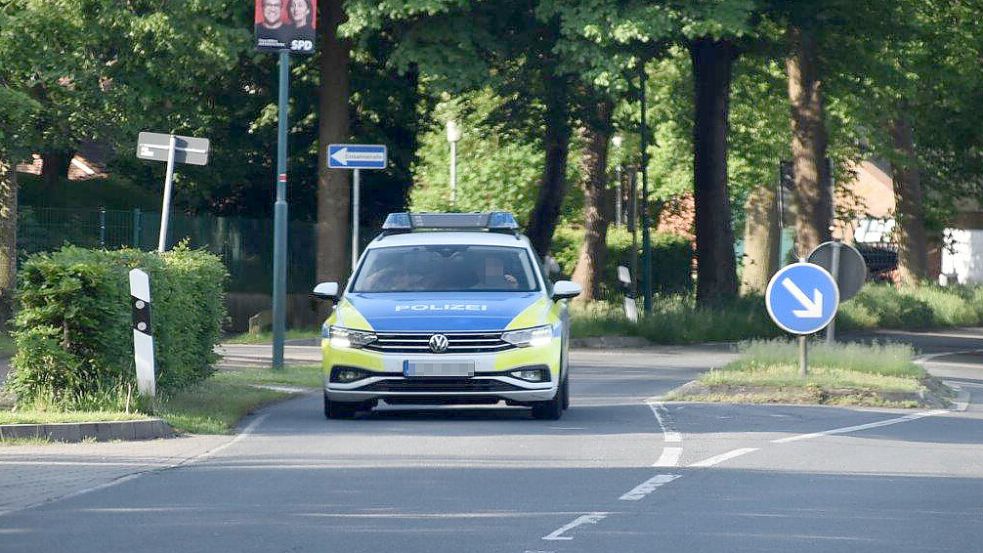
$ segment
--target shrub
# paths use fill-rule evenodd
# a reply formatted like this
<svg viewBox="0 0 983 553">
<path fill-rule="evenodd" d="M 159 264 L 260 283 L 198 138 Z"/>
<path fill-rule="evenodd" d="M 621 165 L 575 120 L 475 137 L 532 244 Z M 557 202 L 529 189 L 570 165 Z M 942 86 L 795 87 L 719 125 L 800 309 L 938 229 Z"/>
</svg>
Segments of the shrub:
<svg viewBox="0 0 983 553">
<path fill-rule="evenodd" d="M 692 246 L 686 238 L 675 234 L 654 232 L 651 234 L 653 291 L 660 294 L 682 293 L 689 292 L 693 288 L 692 271 L 692 263 L 693 255 Z M 607 238 L 608 254 L 604 262 L 601 297 L 612 300 L 622 295 L 617 280 L 617 266 L 622 265 L 630 267 L 632 247 L 631 234 L 624 228 L 609 227 Z M 571 275 L 576 267 L 583 241 L 583 229 L 576 227 L 560 227 L 554 235 L 551 253 L 561 267 L 561 272 L 566 275 Z M 639 263 L 642 263 L 641 236 L 639 233 L 638 248 Z M 639 282 L 642 275 L 631 275 Z"/>
<path fill-rule="evenodd" d="M 91 404 L 94 398 L 119 397 L 135 380 L 132 346 L 131 314 L 128 275 L 130 268 L 141 268 L 150 275 L 158 387 L 163 390 L 174 389 L 202 380 L 211 374 L 224 311 L 225 268 L 215 255 L 181 246 L 162 255 L 130 249 L 115 251 L 93 250 L 67 246 L 57 252 L 32 255 L 26 260 L 19 273 L 18 296 L 21 306 L 14 323 L 14 335 L 18 348 L 8 386 L 17 395 L 19 404 L 42 403 L 69 409 Z"/>
</svg>

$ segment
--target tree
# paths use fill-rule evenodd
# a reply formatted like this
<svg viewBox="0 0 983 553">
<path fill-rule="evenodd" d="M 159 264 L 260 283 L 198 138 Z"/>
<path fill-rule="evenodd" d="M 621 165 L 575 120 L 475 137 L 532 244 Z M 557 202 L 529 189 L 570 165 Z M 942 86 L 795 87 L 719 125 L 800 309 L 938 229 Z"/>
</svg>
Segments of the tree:
<svg viewBox="0 0 983 553">
<path fill-rule="evenodd" d="M 736 265 L 733 251 L 734 237 L 730 215 L 731 211 L 727 185 L 727 142 L 729 103 L 732 69 L 737 50 L 732 41 L 698 37 L 689 44 L 693 67 L 695 94 L 693 147 L 694 151 L 694 195 L 696 211 L 697 300 L 699 305 L 713 305 L 737 295 Z"/>
<path fill-rule="evenodd" d="M 347 142 L 350 134 L 349 123 L 349 65 L 351 45 L 349 40 L 340 36 L 338 29 L 345 21 L 345 14 L 341 0 L 320 0 L 319 5 L 321 17 L 320 36 L 319 134 L 317 208 L 317 277 L 319 281 L 345 282 L 349 273 L 350 261 L 351 192 L 349 186 L 349 171 L 327 169 L 327 144 Z"/>
<path fill-rule="evenodd" d="M 584 219 L 585 235 L 576 267 L 572 276 L 573 280 L 581 285 L 583 291 L 578 300 L 591 301 L 598 299 L 600 283 L 607 251 L 606 243 L 608 227 L 612 219 L 607 183 L 608 148 L 612 131 L 613 100 L 603 97 L 598 99 L 594 113 L 585 122 L 582 133 L 582 139 L 585 145 L 582 156 L 582 172 L 581 185 L 584 195 Z"/>
<path fill-rule="evenodd" d="M 821 243 L 830 239 L 830 227 L 832 220 L 832 196 L 830 192 L 830 174 L 827 155 L 827 138 L 824 115 L 821 72 L 816 32 L 807 23 L 803 25 L 790 25 L 787 32 L 790 48 L 787 60 L 789 100 L 791 111 L 793 174 L 796 203 L 796 246 L 798 256 L 804 256 Z"/>
</svg>

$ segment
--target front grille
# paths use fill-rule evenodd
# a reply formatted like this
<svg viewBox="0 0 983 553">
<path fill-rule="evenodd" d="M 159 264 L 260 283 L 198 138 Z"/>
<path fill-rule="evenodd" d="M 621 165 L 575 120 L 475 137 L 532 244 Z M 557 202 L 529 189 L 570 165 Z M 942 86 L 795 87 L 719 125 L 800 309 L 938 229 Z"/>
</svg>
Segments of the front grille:
<svg viewBox="0 0 983 553">
<path fill-rule="evenodd" d="M 378 381 L 359 388 L 359 391 L 400 392 L 422 392 L 426 393 L 441 392 L 503 392 L 524 389 L 502 381 L 486 379 L 408 378 L 406 379 L 390 379 Z"/>
<path fill-rule="evenodd" d="M 444 353 L 452 354 L 469 353 L 485 353 L 498 352 L 514 348 L 515 346 L 502 340 L 502 332 L 450 332 L 446 333 L 377 333 L 377 339 L 363 349 L 388 353 L 433 353 L 428 343 L 434 334 L 442 334 L 448 338 L 448 348 Z"/>
</svg>

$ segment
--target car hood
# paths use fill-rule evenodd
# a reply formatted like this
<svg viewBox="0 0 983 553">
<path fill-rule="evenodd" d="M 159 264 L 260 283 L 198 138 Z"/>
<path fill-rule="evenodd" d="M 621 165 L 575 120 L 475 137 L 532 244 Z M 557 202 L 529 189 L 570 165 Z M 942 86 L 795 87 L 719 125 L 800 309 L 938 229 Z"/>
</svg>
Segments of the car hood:
<svg viewBox="0 0 983 553">
<path fill-rule="evenodd" d="M 354 321 L 362 318 L 370 329 L 383 332 L 415 331 L 432 332 L 493 331 L 541 324 L 542 318 L 539 308 L 545 309 L 547 301 L 544 295 L 538 292 L 488 292 L 474 293 L 463 292 L 459 293 L 354 293 L 346 294 L 344 300 L 339 306 L 338 323 L 347 326 L 346 321 Z M 352 309 L 357 313 L 345 313 Z"/>
</svg>

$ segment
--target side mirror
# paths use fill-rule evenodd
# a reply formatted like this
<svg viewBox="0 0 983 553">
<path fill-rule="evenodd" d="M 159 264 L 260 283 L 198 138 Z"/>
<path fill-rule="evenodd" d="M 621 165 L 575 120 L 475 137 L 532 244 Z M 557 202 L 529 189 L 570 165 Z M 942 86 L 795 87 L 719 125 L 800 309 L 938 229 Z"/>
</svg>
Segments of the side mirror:
<svg viewBox="0 0 983 553">
<path fill-rule="evenodd" d="M 573 282 L 564 280 L 565 281 L 559 281 L 554 284 L 552 298 L 555 300 L 566 299 L 570 299 L 578 296 L 582 293 L 582 289 L 580 285 Z"/>
<path fill-rule="evenodd" d="M 312 292 L 313 297 L 320 300 L 331 301 L 337 301 L 339 294 L 339 287 L 337 282 L 323 282 L 316 285 Z"/>
</svg>

